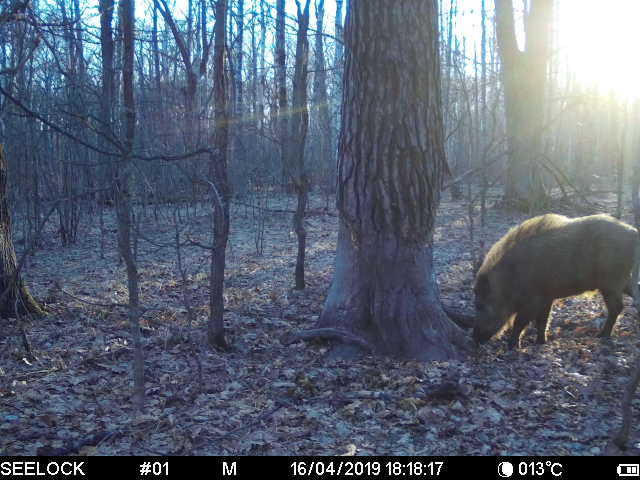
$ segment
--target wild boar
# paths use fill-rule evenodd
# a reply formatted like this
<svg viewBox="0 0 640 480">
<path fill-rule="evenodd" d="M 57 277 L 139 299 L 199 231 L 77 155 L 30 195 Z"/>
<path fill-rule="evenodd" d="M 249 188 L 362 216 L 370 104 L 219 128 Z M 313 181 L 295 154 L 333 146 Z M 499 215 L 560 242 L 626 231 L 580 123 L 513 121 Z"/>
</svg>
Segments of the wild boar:
<svg viewBox="0 0 640 480">
<path fill-rule="evenodd" d="M 608 337 L 623 307 L 623 291 L 632 296 L 634 307 L 638 310 L 640 299 L 637 282 L 640 257 L 640 237 L 636 229 L 608 215 L 595 215 L 571 219 L 557 214 L 548 214 L 532 218 L 513 228 L 489 250 L 477 274 L 474 287 L 476 315 L 472 336 L 476 342 L 482 343 L 513 326 L 508 345 L 510 349 L 519 348 L 522 331 L 531 321 L 536 323 L 538 344 L 546 343 L 550 311 L 554 300 L 599 289 L 606 305 L 608 317 L 598 336 Z"/>
</svg>

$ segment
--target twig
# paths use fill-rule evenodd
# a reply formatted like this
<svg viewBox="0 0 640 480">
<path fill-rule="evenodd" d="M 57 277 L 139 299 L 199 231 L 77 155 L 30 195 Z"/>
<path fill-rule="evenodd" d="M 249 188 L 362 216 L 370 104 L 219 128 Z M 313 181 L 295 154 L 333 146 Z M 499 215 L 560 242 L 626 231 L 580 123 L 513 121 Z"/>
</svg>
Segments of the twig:
<svg viewBox="0 0 640 480">
<path fill-rule="evenodd" d="M 1 404 L 2 406 L 12 408 L 21 413 L 24 415 L 27 415 L 27 413 L 23 410 L 16 406 L 9 403 L 4 402 L 0 402 L 0 406 Z"/>
<path fill-rule="evenodd" d="M 59 370 L 59 368 L 51 368 L 53 369 L 39 370 L 28 372 L 23 373 L 15 375 L 15 378 L 25 378 L 30 376 L 33 375 L 43 374 L 47 374 L 55 372 Z"/>
</svg>

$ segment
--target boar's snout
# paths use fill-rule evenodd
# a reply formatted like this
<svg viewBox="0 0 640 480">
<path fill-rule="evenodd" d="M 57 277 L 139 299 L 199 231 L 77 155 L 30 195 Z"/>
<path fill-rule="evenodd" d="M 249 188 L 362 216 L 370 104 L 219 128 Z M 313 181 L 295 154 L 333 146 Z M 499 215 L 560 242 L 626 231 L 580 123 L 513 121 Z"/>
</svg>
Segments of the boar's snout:
<svg viewBox="0 0 640 480">
<path fill-rule="evenodd" d="M 475 342 L 479 344 L 488 342 L 498 330 L 495 326 L 495 312 L 490 303 L 483 296 L 476 294 L 475 307 L 476 314 L 474 327 L 472 333 L 472 337 Z"/>
<path fill-rule="evenodd" d="M 498 333 L 502 328 L 505 322 L 503 313 L 500 309 L 495 309 L 491 303 L 480 301 L 476 301 L 476 316 L 472 336 L 473 340 L 479 344 L 486 343 Z"/>
</svg>

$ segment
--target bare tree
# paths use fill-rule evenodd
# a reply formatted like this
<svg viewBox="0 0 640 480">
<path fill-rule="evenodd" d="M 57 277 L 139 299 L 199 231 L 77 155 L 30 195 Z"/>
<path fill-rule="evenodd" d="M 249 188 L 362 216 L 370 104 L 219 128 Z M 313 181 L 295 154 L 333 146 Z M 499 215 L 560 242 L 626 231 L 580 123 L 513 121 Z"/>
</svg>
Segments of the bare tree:
<svg viewBox="0 0 640 480">
<path fill-rule="evenodd" d="M 326 188 L 332 191 L 334 187 L 335 167 L 333 140 L 333 129 L 331 119 L 331 114 L 327 91 L 327 79 L 323 37 L 324 23 L 324 0 L 316 0 L 315 8 L 316 12 L 315 55 L 313 94 L 313 105 L 318 117 L 318 150 L 315 158 L 317 162 L 316 169 L 321 172 L 321 180 Z"/>
<path fill-rule="evenodd" d="M 281 143 L 284 144 L 288 125 L 286 112 L 287 106 L 286 69 L 285 5 L 285 0 L 277 0 L 276 7 L 276 25 L 274 61 L 275 63 L 275 85 L 277 92 L 277 101 L 278 113 L 277 120 L 278 136 Z"/>
<path fill-rule="evenodd" d="M 154 5 L 160 12 L 172 33 L 178 49 L 185 70 L 186 78 L 186 86 L 184 90 L 186 117 L 187 121 L 186 126 L 187 135 L 192 135 L 194 130 L 196 117 L 196 96 L 199 80 L 206 71 L 210 53 L 211 41 L 207 39 L 206 31 L 202 31 L 202 45 L 203 49 L 198 63 L 191 50 L 192 25 L 191 21 L 187 22 L 188 28 L 186 34 L 180 31 L 173 17 L 166 0 L 154 0 Z M 204 8 L 201 10 L 203 15 L 207 12 Z M 188 14 L 191 15 L 191 7 Z"/>
<path fill-rule="evenodd" d="M 505 95 L 506 124 L 509 149 L 505 188 L 506 201 L 525 209 L 531 209 L 545 204 L 547 198 L 543 183 L 541 163 L 547 68 L 549 60 L 549 43 L 550 27 L 553 8 L 553 0 L 531 0 L 529 12 L 525 12 L 526 16 L 526 50 L 520 51 L 517 43 L 512 0 L 496 0 L 496 26 Z"/>
<path fill-rule="evenodd" d="M 234 73 L 234 95 L 235 99 L 234 106 L 234 114 L 241 119 L 243 111 L 244 89 L 242 73 L 244 61 L 244 21 L 245 15 L 244 0 L 237 0 L 236 19 L 236 37 L 234 43 L 235 50 L 233 75 Z"/>
<path fill-rule="evenodd" d="M 210 156 L 209 163 L 209 180 L 212 191 L 213 203 L 213 247 L 210 274 L 210 313 L 208 325 L 208 341 L 211 346 L 227 350 L 228 346 L 224 334 L 224 323 L 223 319 L 224 305 L 223 291 L 224 287 L 224 277 L 226 258 L 226 248 L 229 234 L 230 218 L 229 212 L 230 192 L 228 183 L 227 162 L 229 139 L 229 130 L 228 121 L 230 117 L 225 68 L 226 33 L 227 11 L 227 0 L 217 0 L 215 15 L 216 21 L 214 35 L 214 69 L 215 123 L 213 135 L 213 152 Z"/>
<path fill-rule="evenodd" d="M 121 0 L 119 5 L 122 34 L 122 57 L 123 137 L 122 142 L 123 148 L 122 157 L 116 170 L 115 187 L 116 208 L 118 221 L 118 247 L 126 267 L 129 299 L 128 308 L 128 314 L 134 349 L 133 375 L 134 381 L 134 402 L 139 411 L 143 408 L 144 398 L 144 363 L 139 323 L 140 311 L 138 272 L 132 249 L 131 230 L 131 214 L 130 181 L 133 168 L 132 158 L 135 134 L 136 114 L 134 95 L 134 36 L 135 0 Z"/>
<path fill-rule="evenodd" d="M 343 6 L 344 0 L 336 0 L 336 7 L 334 27 L 335 29 L 335 55 L 333 60 L 332 91 L 332 97 L 338 101 L 334 101 L 335 123 L 338 129 L 341 119 L 341 106 L 340 101 L 342 97 L 343 66 L 344 64 L 344 39 L 343 16 Z M 337 142 L 337 134 L 332 131 L 332 135 L 335 145 Z M 335 175 L 333 180 L 335 183 Z"/>
<path fill-rule="evenodd" d="M 99 147 L 103 150 L 107 150 L 107 138 L 113 138 L 114 134 L 112 130 L 113 106 L 115 98 L 114 46 L 113 29 L 112 25 L 114 9 L 114 0 L 100 0 L 99 4 L 100 22 L 100 38 L 102 73 L 101 80 L 102 80 L 100 100 L 100 120 L 98 142 Z M 111 158 L 103 154 L 102 159 L 103 166 L 100 178 L 104 180 L 113 178 Z M 111 199 L 111 189 L 105 190 L 105 192 L 98 195 Z"/>
<path fill-rule="evenodd" d="M 292 98 L 292 106 L 287 124 L 289 128 L 283 146 L 283 163 L 294 186 L 297 197 L 297 204 L 296 211 L 293 217 L 293 227 L 297 237 L 298 246 L 295 273 L 295 289 L 305 289 L 305 274 L 306 230 L 304 224 L 304 219 L 310 185 L 310 181 L 304 158 L 305 144 L 309 120 L 307 100 L 307 87 L 309 47 L 307 34 L 309 22 L 309 12 L 310 0 L 306 0 L 303 10 L 298 0 L 296 0 L 298 24 Z"/>
<path fill-rule="evenodd" d="M 461 330 L 447 317 L 440 302 L 432 259 L 434 218 L 440 198 L 440 190 L 446 167 L 444 149 L 436 0 L 406 0 L 392 4 L 386 0 L 352 0 L 345 28 L 345 77 L 343 99 L 343 121 L 340 135 L 337 202 L 340 218 L 334 278 L 319 321 L 320 330 L 340 328 L 348 339 L 355 334 L 376 353 L 431 360 L 458 357 L 465 337 Z"/>
<path fill-rule="evenodd" d="M 343 6 L 344 0 L 336 0 L 335 30 L 336 43 L 335 66 L 340 67 L 344 59 L 343 57 L 344 51 L 343 45 L 344 39 L 344 31 L 342 22 L 343 10 Z"/>
</svg>

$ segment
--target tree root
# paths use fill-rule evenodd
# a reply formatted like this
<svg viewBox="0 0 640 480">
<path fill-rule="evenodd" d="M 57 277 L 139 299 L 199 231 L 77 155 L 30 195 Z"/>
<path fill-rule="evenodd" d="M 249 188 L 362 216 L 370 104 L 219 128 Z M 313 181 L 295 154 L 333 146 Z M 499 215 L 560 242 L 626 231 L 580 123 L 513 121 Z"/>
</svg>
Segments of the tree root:
<svg viewBox="0 0 640 480">
<path fill-rule="evenodd" d="M 344 343 L 355 345 L 368 353 L 373 351 L 373 347 L 370 342 L 359 336 L 351 332 L 336 328 L 315 328 L 287 335 L 279 340 L 284 345 L 289 345 L 301 340 L 308 340 L 316 338 L 323 338 L 327 339 L 338 340 Z"/>
</svg>

